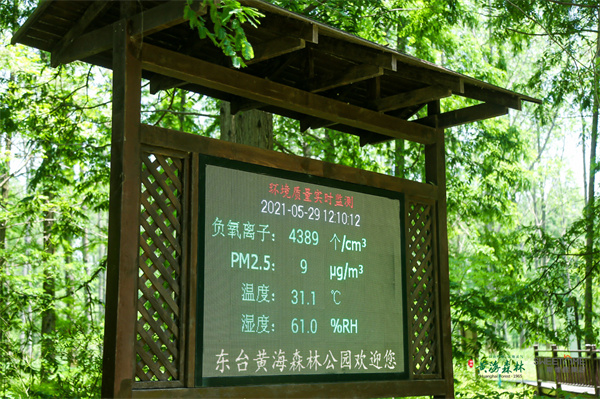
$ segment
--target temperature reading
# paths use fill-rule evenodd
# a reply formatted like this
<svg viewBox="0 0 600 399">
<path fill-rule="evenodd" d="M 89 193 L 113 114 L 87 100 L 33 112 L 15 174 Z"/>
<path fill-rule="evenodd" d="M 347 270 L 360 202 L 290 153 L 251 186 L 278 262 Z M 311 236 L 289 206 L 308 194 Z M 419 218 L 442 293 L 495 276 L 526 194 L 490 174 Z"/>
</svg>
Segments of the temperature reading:
<svg viewBox="0 0 600 399">
<path fill-rule="evenodd" d="M 291 303 L 295 305 L 298 304 L 302 305 L 306 304 L 307 305 L 315 305 L 315 291 L 310 291 L 306 296 L 306 301 L 305 298 L 305 294 L 304 290 L 297 290 L 295 289 L 291 291 L 292 296 Z"/>
</svg>

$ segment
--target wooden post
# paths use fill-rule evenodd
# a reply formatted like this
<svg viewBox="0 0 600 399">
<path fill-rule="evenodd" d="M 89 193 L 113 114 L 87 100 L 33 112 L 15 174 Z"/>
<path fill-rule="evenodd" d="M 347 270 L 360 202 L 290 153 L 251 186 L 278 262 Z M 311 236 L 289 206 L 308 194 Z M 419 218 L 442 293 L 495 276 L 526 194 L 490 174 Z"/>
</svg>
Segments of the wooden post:
<svg viewBox="0 0 600 399">
<path fill-rule="evenodd" d="M 425 172 L 426 182 L 436 185 L 438 189 L 438 194 L 436 212 L 437 253 L 439 282 L 439 299 L 438 297 L 441 337 L 440 341 L 442 356 L 442 376 L 446 383 L 446 393 L 445 398 L 454 398 L 454 386 L 452 356 L 451 329 L 449 282 L 447 223 L 446 186 L 445 147 L 445 137 L 443 129 L 436 129 L 434 144 L 425 145 Z M 440 114 L 440 104 L 438 100 L 428 104 L 428 112 L 429 116 Z"/>
<path fill-rule="evenodd" d="M 590 382 L 594 389 L 594 395 L 600 396 L 600 380 L 598 376 L 599 372 L 599 368 L 596 347 L 596 345 L 590 344 L 586 344 L 586 348 L 589 352 L 590 363 L 591 367 L 591 371 L 590 375 L 591 377 Z"/>
<path fill-rule="evenodd" d="M 552 352 L 552 360 L 554 372 L 554 378 L 557 392 L 559 390 L 561 385 L 559 381 L 558 375 L 560 371 L 557 371 L 557 369 L 562 371 L 562 365 L 558 356 L 557 346 L 558 345 L 554 344 L 551 346 Z M 555 366 L 555 358 L 557 363 Z"/>
<path fill-rule="evenodd" d="M 131 397 L 135 370 L 135 334 L 137 286 L 139 225 L 140 205 L 140 154 L 139 137 L 141 86 L 141 65 L 129 37 L 126 20 L 121 20 L 115 28 L 113 54 L 113 122 L 112 127 L 109 223 L 106 294 L 106 317 L 104 342 L 103 365 L 102 397 Z"/>
<path fill-rule="evenodd" d="M 539 371 L 539 360 L 540 362 L 539 355 L 539 346 L 538 344 L 534 344 L 534 357 L 536 372 L 537 395 L 541 395 L 542 390 L 541 387 L 541 377 Z"/>
</svg>

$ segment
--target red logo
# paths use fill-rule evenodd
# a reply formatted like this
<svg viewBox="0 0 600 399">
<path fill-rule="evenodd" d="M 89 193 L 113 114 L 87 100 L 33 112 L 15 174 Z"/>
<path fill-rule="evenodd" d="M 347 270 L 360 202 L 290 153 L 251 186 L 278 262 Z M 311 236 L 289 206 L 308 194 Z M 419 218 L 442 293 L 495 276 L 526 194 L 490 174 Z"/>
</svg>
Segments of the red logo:
<svg viewBox="0 0 600 399">
<path fill-rule="evenodd" d="M 469 359 L 468 361 L 468 365 L 471 369 L 472 368 L 474 367 L 474 363 L 473 359 Z"/>
</svg>

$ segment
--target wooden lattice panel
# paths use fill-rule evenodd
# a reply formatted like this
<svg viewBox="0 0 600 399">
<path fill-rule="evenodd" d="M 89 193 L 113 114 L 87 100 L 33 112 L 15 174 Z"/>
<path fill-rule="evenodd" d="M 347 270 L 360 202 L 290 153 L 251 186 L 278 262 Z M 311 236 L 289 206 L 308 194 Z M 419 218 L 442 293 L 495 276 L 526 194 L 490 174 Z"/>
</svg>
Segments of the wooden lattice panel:
<svg viewBox="0 0 600 399">
<path fill-rule="evenodd" d="M 182 159 L 155 154 L 142 153 L 140 238 L 136 338 L 136 381 L 143 382 L 176 381 L 180 379 L 179 358 L 181 340 L 180 321 L 180 285 L 182 249 Z"/>
<path fill-rule="evenodd" d="M 409 298 L 408 303 L 410 348 L 411 354 L 410 371 L 413 376 L 423 377 L 439 375 L 439 357 L 437 320 L 439 316 L 435 293 L 436 279 L 435 271 L 433 203 L 430 204 L 408 201 L 407 206 L 407 232 L 406 239 L 408 251 L 407 263 L 408 267 L 408 286 Z"/>
</svg>

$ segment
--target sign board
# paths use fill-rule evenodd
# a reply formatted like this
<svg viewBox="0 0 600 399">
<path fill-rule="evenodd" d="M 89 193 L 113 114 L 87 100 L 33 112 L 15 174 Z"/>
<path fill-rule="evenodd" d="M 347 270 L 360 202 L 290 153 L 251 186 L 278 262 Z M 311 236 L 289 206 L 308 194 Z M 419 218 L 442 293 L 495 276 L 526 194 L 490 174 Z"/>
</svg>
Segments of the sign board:
<svg viewBox="0 0 600 399">
<path fill-rule="evenodd" d="M 407 340 L 405 279 L 403 248 L 403 193 L 208 156 L 201 154 L 199 180 L 200 193 L 199 218 L 196 365 L 195 386 L 218 386 L 273 383 L 403 379 L 407 374 Z"/>
</svg>

